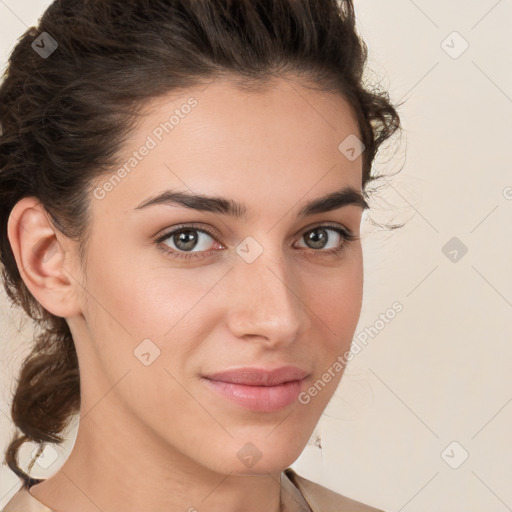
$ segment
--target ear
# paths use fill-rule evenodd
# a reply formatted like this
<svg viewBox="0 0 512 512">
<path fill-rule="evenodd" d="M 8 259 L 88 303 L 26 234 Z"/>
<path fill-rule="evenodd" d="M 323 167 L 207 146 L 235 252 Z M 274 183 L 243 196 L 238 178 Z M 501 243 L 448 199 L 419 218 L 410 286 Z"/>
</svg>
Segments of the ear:
<svg viewBox="0 0 512 512">
<path fill-rule="evenodd" d="M 78 290 L 81 286 L 78 273 L 77 256 L 73 250 L 74 244 L 52 225 L 49 214 L 36 197 L 26 197 L 17 202 L 8 218 L 7 232 L 17 265 L 24 283 L 37 301 L 48 311 L 57 317 L 70 317 L 81 313 Z"/>
</svg>

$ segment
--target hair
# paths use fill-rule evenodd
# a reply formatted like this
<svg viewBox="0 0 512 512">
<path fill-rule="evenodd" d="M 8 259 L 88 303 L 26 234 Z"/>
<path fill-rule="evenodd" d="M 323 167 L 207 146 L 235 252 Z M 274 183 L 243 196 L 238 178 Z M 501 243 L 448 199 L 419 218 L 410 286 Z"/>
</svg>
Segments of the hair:
<svg viewBox="0 0 512 512">
<path fill-rule="evenodd" d="M 18 466 L 18 450 L 27 441 L 39 444 L 38 456 L 47 443 L 63 443 L 62 433 L 80 407 L 80 378 L 75 345 L 66 320 L 49 313 L 35 300 L 22 280 L 7 235 L 7 221 L 15 204 L 24 197 L 35 197 L 43 205 L 56 229 L 78 243 L 79 255 L 83 263 L 88 236 L 91 182 L 115 167 L 120 150 L 146 105 L 155 98 L 224 77 L 247 89 L 261 89 L 272 78 L 295 76 L 303 86 L 344 96 L 353 110 L 363 144 L 363 188 L 376 177 L 370 173 L 379 146 L 401 128 L 399 117 L 386 92 L 365 85 L 363 75 L 367 59 L 367 47 L 357 32 L 353 0 L 55 0 L 39 19 L 37 27 L 31 27 L 20 37 L 9 58 L 0 89 L 0 251 L 3 284 L 9 299 L 29 316 L 41 331 L 35 338 L 32 349 L 21 366 L 10 413 L 17 430 L 5 451 L 5 461 L 27 488 L 37 482 Z M 52 54 L 42 57 L 33 46 L 34 40 L 45 31 L 59 44 Z"/>
</svg>

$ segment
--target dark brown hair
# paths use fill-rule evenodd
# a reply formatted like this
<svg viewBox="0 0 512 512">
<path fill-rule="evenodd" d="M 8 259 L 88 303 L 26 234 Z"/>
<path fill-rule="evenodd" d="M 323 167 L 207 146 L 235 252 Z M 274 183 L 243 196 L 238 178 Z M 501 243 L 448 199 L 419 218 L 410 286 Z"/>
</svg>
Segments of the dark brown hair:
<svg viewBox="0 0 512 512">
<path fill-rule="evenodd" d="M 356 30 L 353 0 L 56 0 L 43 14 L 37 27 L 31 27 L 22 35 L 12 51 L 0 90 L 0 253 L 3 282 L 9 298 L 26 312 L 40 330 L 31 352 L 22 364 L 11 408 L 12 419 L 18 430 L 5 451 L 6 464 L 29 486 L 35 481 L 18 466 L 18 448 L 28 440 L 39 444 L 39 454 L 46 443 L 60 443 L 64 440 L 60 435 L 80 408 L 80 384 L 78 362 L 71 333 L 65 319 L 51 314 L 36 301 L 23 282 L 7 236 L 7 223 L 11 210 L 20 199 L 33 195 L 44 206 L 56 228 L 78 243 L 83 262 L 89 226 L 90 182 L 117 165 L 117 155 L 143 109 L 150 99 L 226 76 L 242 87 L 258 89 L 274 77 L 294 76 L 305 86 L 342 95 L 352 107 L 365 149 L 363 153 L 363 188 L 376 177 L 370 173 L 378 147 L 400 128 L 400 119 L 386 92 L 365 85 L 363 77 L 368 49 Z M 51 54 L 43 56 L 32 44 L 43 33 L 49 34 L 59 45 Z"/>
</svg>

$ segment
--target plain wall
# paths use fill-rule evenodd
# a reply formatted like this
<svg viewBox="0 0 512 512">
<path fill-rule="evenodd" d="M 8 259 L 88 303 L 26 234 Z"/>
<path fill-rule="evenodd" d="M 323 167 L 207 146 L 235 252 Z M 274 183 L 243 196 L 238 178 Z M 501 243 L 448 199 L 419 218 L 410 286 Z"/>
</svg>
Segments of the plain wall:
<svg viewBox="0 0 512 512">
<path fill-rule="evenodd" d="M 395 101 L 406 100 L 399 110 L 405 128 L 400 145 L 378 159 L 376 166 L 383 173 L 399 173 L 388 179 L 387 186 L 375 196 L 370 217 L 381 222 L 406 222 L 403 228 L 393 231 L 379 230 L 366 221 L 363 232 L 365 276 L 363 308 L 354 339 L 362 348 L 351 362 L 316 431 L 322 440 L 309 444 L 293 467 L 298 473 L 346 495 L 389 511 L 423 512 L 432 511 L 499 512 L 512 509 L 512 444 L 509 437 L 512 418 L 512 166 L 510 119 L 512 115 L 512 1 L 360 0 L 355 2 L 359 29 L 370 48 L 370 66 Z M 3 293 L 0 314 L 1 385 L 0 420 L 1 445 L 5 448 L 12 429 L 9 411 L 10 394 L 19 365 L 30 346 L 30 323 L 21 329 L 22 316 L 10 309 Z M 17 38 L 34 23 L 49 2 L 2 0 L 0 4 L 0 62 L 2 69 Z M 0 508 L 19 487 L 19 479 L 4 465 L 0 470 Z M 36 465 L 33 472 L 42 478 L 56 471 L 55 466 L 47 473 Z M 391 319 L 391 306 L 398 301 L 404 308 Z M 62 463 L 73 440 L 60 452 Z"/>
</svg>

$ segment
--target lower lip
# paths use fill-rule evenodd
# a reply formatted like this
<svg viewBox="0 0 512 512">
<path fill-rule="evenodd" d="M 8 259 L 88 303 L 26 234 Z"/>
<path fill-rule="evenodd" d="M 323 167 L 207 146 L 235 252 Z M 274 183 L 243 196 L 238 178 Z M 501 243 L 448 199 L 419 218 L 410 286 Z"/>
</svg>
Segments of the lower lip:
<svg viewBox="0 0 512 512">
<path fill-rule="evenodd" d="M 224 397 L 247 409 L 260 412 L 273 412 L 284 408 L 292 404 L 299 396 L 302 380 L 291 381 L 275 386 L 253 386 L 237 384 L 203 378 L 209 387 Z"/>
</svg>

